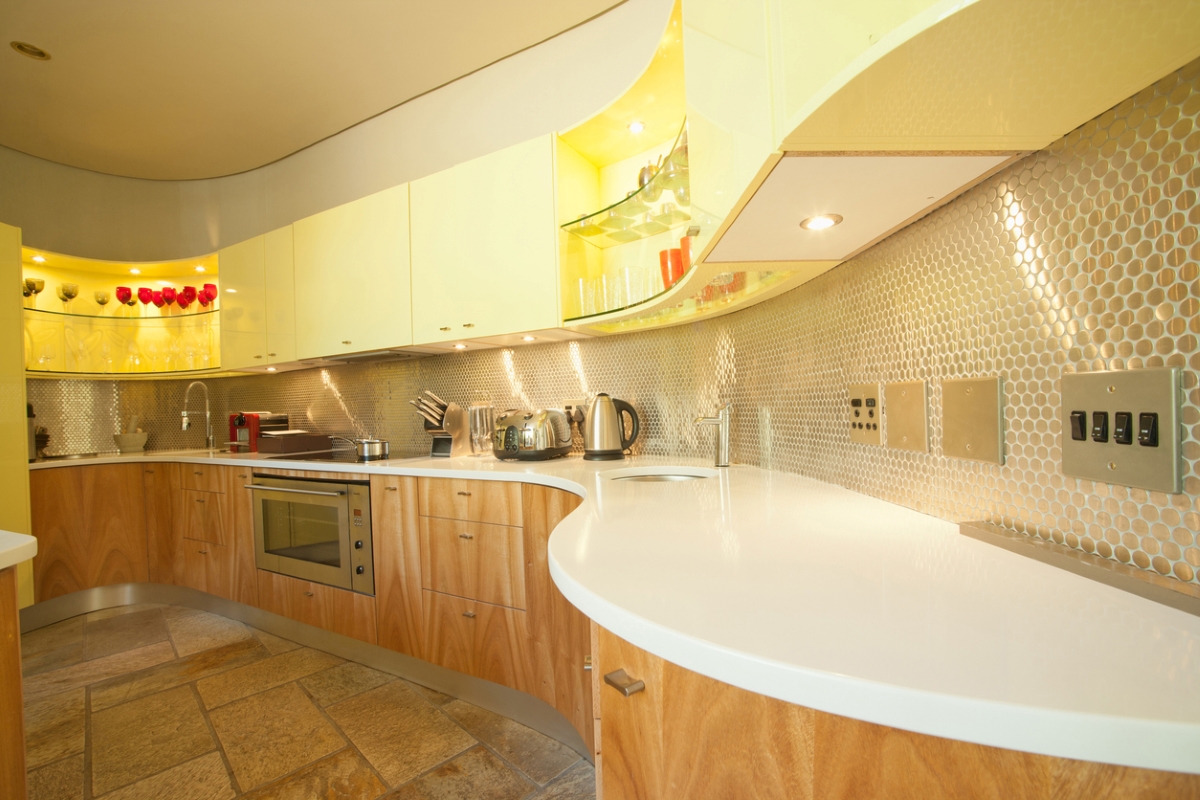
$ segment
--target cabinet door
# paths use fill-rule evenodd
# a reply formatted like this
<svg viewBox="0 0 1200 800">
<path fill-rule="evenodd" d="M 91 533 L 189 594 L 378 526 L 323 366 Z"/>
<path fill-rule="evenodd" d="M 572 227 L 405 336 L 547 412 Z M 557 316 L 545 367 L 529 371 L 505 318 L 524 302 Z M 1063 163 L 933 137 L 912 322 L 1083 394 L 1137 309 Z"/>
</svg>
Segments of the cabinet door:
<svg viewBox="0 0 1200 800">
<path fill-rule="evenodd" d="M 378 626 L 378 642 L 381 646 L 423 659 L 423 634 L 424 618 L 417 501 L 417 478 L 406 476 L 388 476 L 376 475 L 371 477 L 371 498 L 372 532 Z"/>
<path fill-rule="evenodd" d="M 431 478 L 418 478 L 420 515 L 512 526 L 520 526 L 522 522 L 522 492 L 520 483 L 512 481 L 490 481 Z"/>
<path fill-rule="evenodd" d="M 183 538 L 194 541 L 218 544 L 226 544 L 226 537 L 220 507 L 221 494 L 189 490 L 183 490 L 181 505 L 183 527 L 182 532 Z"/>
<path fill-rule="evenodd" d="M 560 326 L 554 193 L 553 136 L 544 136 L 459 165 L 411 183 L 413 322 L 413 340 L 418 344 L 488 336 Z"/>
<path fill-rule="evenodd" d="M 220 467 L 218 474 L 222 490 L 219 506 L 222 530 L 225 537 L 223 541 L 227 551 L 223 567 L 227 572 L 228 598 L 252 606 L 257 598 L 253 505 L 252 490 L 244 487 L 252 481 L 252 474 L 247 467 Z"/>
<path fill-rule="evenodd" d="M 525 610 L 524 554 L 521 528 L 468 522 L 457 520 L 421 517 L 423 588 L 484 602 Z"/>
<path fill-rule="evenodd" d="M 409 186 L 405 184 L 329 210 L 294 223 L 296 357 L 303 359 L 408 345 L 412 343 L 409 253 Z"/>
<path fill-rule="evenodd" d="M 226 370 L 266 365 L 265 245 L 264 236 L 258 236 L 219 251 L 221 365 Z"/>
<path fill-rule="evenodd" d="M 289 225 L 266 234 L 264 243 L 265 257 L 266 362 L 271 364 L 296 361 L 295 289 L 293 234 L 293 226 Z"/>
<path fill-rule="evenodd" d="M 530 653 L 525 612 L 425 590 L 426 626 L 425 654 L 427 659 L 438 665 L 526 692 L 530 690 Z"/>
<path fill-rule="evenodd" d="M 182 497 L 178 464 L 154 463 L 142 467 L 145 505 L 149 580 L 156 583 L 171 584 L 175 581 L 176 560 L 178 556 L 178 506 Z"/>
<path fill-rule="evenodd" d="M 599 686 L 602 780 L 606 800 L 655 800 L 664 796 L 663 714 L 664 710 L 663 685 L 664 661 L 626 642 L 601 628 L 599 632 L 599 650 L 594 667 L 606 676 L 622 670 L 630 677 L 645 682 L 645 690 L 627 696 L 605 682 Z"/>
</svg>

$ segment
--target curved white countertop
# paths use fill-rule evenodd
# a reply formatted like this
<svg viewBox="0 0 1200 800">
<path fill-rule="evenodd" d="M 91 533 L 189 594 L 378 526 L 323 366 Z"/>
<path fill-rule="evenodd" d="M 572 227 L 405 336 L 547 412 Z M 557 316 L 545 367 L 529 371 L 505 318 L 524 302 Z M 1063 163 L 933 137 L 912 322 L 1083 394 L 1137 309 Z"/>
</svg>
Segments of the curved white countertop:
<svg viewBox="0 0 1200 800">
<path fill-rule="evenodd" d="M 1200 618 L 958 534 L 957 525 L 839 487 L 789 474 L 735 465 L 714 478 L 678 483 L 613 482 L 601 476 L 610 469 L 669 463 L 702 466 L 703 462 L 641 458 L 618 462 L 587 462 L 574 458 L 537 463 L 504 463 L 489 459 L 396 459 L 364 465 L 299 462 L 231 454 L 151 453 L 143 455 L 34 463 L 31 469 L 139 460 L 243 464 L 248 460 L 280 468 L 524 481 L 554 486 L 582 495 L 586 501 L 551 534 L 550 573 L 565 596 L 598 624 L 651 653 L 707 676 L 759 693 L 820 710 L 915 732 L 1035 753 L 1154 769 L 1200 773 Z"/>
<path fill-rule="evenodd" d="M 37 552 L 37 541 L 34 537 L 22 534 L 0 530 L 0 570 L 10 567 L 33 558 Z"/>
</svg>

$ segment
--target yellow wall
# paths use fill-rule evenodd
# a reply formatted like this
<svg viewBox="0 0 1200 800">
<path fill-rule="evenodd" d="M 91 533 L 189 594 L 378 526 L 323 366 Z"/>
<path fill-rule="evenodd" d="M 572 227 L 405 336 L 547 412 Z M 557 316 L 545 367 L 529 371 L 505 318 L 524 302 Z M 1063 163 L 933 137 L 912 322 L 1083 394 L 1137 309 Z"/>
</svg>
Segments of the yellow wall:
<svg viewBox="0 0 1200 800">
<path fill-rule="evenodd" d="M 25 361 L 21 295 L 16 291 L 21 279 L 21 230 L 0 223 L 0 286 L 7 290 L 0 293 L 0 488 L 0 529 L 18 533 L 31 534 L 29 499 L 25 378 L 24 371 Z M 27 562 L 18 567 L 19 603 L 23 607 L 33 603 L 33 590 L 31 563 Z"/>
</svg>

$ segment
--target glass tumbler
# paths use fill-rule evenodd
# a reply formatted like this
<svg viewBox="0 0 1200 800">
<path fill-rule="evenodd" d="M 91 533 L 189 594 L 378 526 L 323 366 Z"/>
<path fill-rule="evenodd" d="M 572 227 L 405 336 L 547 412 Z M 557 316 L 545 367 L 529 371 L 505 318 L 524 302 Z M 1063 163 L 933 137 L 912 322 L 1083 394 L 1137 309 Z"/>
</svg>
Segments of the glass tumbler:
<svg viewBox="0 0 1200 800">
<path fill-rule="evenodd" d="M 490 402 L 486 401 L 472 403 L 469 407 L 468 415 L 472 454 L 476 456 L 492 455 L 492 437 L 494 422 L 494 408 Z"/>
</svg>

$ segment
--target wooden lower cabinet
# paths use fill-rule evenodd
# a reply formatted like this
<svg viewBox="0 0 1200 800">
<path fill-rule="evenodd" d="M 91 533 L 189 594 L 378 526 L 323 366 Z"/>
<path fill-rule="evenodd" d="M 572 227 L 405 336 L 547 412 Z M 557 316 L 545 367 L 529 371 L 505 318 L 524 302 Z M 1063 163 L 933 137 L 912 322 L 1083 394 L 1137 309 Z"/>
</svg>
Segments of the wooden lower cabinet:
<svg viewBox="0 0 1200 800">
<path fill-rule="evenodd" d="M 417 478 L 406 476 L 372 476 L 370 483 L 375 586 L 378 621 L 378 642 L 380 646 L 418 658 L 424 658 L 424 603 L 422 584 Z"/>
<path fill-rule="evenodd" d="M 30 471 L 30 496 L 33 533 L 38 540 L 38 554 L 33 561 L 35 601 L 40 602 L 87 588 L 112 584 L 148 581 L 148 561 L 142 464 L 119 464 L 42 469 Z"/>
<path fill-rule="evenodd" d="M 18 606 L 16 566 L 0 570 L 0 721 L 0 783 L 0 797 L 22 800 L 26 797 L 26 771 L 23 711 L 20 627 Z"/>
<path fill-rule="evenodd" d="M 176 560 L 180 558 L 177 523 L 182 492 L 178 464 L 168 463 L 151 463 L 142 467 L 148 560 L 148 578 L 152 583 L 175 584 Z"/>
<path fill-rule="evenodd" d="M 375 598 L 351 591 L 293 578 L 263 570 L 258 570 L 258 608 L 316 627 L 373 644 L 377 644 Z"/>
<path fill-rule="evenodd" d="M 664 661 L 600 628 L 595 668 L 604 675 L 620 669 L 645 683 L 645 689 L 627 697 L 611 686 L 601 684 L 601 777 L 605 800 L 746 797 L 797 800 L 946 800 L 964 798 L 1043 800 L 1093 800 L 1097 798 L 1200 798 L 1200 776 L 1130 768 L 1032 754 L 923 735 L 833 715 L 748 692 Z"/>
<path fill-rule="evenodd" d="M 256 568 L 254 560 L 253 511 L 250 490 L 244 488 L 250 477 L 250 471 L 240 467 L 206 467 L 201 475 L 205 485 L 220 491 L 212 491 L 182 488 L 176 506 L 176 525 L 172 534 L 175 548 L 174 583 L 253 606 L 258 598 Z M 187 470 L 191 465 L 179 465 Z"/>
<path fill-rule="evenodd" d="M 526 622 L 526 612 L 426 590 L 425 595 L 426 621 L 426 638 L 424 651 L 429 662 L 528 693 L 531 687 L 529 637 Z"/>
</svg>

